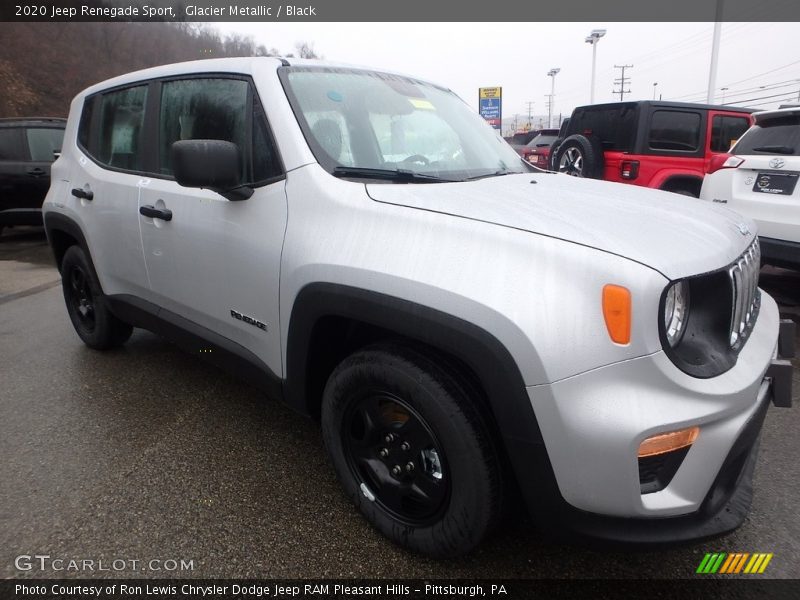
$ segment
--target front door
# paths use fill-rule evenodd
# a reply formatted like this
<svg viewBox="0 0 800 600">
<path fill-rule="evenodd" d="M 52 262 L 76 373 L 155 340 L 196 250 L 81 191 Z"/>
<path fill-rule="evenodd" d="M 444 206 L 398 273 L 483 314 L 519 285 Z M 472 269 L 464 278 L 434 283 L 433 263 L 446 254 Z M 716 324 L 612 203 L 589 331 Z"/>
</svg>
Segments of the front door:
<svg viewBox="0 0 800 600">
<path fill-rule="evenodd" d="M 158 176 L 142 182 L 139 200 L 141 234 L 152 296 L 160 306 L 232 341 L 254 353 L 276 374 L 281 375 L 280 330 L 278 308 L 280 260 L 287 215 L 285 181 L 265 117 L 250 82 L 245 78 L 198 77 L 161 82 L 158 124 Z M 181 187 L 172 177 L 170 149 L 173 142 L 186 139 L 221 139 L 236 143 L 241 152 L 243 181 L 252 183 L 254 194 L 248 200 L 230 201 L 213 191 Z"/>
</svg>

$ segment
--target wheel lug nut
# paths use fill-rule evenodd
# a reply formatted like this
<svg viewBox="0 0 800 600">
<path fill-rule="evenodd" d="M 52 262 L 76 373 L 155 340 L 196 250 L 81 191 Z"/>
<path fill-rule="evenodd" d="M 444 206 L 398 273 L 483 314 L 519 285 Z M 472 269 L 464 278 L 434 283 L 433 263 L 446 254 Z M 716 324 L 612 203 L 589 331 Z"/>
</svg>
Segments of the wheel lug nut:
<svg viewBox="0 0 800 600">
<path fill-rule="evenodd" d="M 386 435 L 384 439 L 386 443 L 392 443 L 395 439 L 395 435 L 391 433 L 390 433 Z"/>
<path fill-rule="evenodd" d="M 389 452 L 390 451 L 386 448 L 381 448 L 379 452 L 380 456 L 385 458 L 386 457 L 388 456 Z"/>
<path fill-rule="evenodd" d="M 407 442 L 403 442 L 400 447 L 404 451 L 408 451 L 411 447 L 411 445 Z"/>
<path fill-rule="evenodd" d="M 402 469 L 399 465 L 395 465 L 392 469 L 392 471 L 391 471 L 394 476 L 398 476 L 401 475 L 402 471 Z"/>
<path fill-rule="evenodd" d="M 415 466 L 413 462 L 411 461 L 409 461 L 406 465 L 405 470 L 410 473 L 411 472 L 415 469 Z"/>
</svg>

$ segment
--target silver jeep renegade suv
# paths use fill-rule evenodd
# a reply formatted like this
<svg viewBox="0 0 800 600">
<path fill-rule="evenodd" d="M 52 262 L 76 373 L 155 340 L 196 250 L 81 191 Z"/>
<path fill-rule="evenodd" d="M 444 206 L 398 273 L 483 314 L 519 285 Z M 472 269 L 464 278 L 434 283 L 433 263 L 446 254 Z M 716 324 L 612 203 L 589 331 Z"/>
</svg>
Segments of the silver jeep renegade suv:
<svg viewBox="0 0 800 600">
<path fill-rule="evenodd" d="M 770 398 L 778 405 L 790 404 L 792 334 L 771 297 L 758 289 L 759 252 L 754 225 L 731 212 L 671 194 L 550 173 L 530 167 L 462 101 L 446 88 L 408 76 L 324 63 L 260 58 L 202 61 L 166 66 L 122 76 L 87 89 L 73 100 L 64 142 L 44 208 L 47 233 L 62 276 L 67 312 L 80 338 L 93 349 L 108 349 L 126 342 L 134 326 L 148 329 L 239 374 L 302 413 L 320 418 L 325 445 L 346 494 L 379 531 L 409 549 L 434 556 L 463 554 L 480 542 L 507 509 L 508 490 L 518 491 L 541 527 L 630 542 L 663 542 L 715 535 L 740 525 L 748 509 L 759 433 Z"/>
</svg>

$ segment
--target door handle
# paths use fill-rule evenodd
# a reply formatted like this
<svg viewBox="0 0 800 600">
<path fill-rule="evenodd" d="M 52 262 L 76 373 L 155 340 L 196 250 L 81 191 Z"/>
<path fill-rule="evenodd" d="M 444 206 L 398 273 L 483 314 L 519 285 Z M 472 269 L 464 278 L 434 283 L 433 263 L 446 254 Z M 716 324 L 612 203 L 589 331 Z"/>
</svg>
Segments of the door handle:
<svg viewBox="0 0 800 600">
<path fill-rule="evenodd" d="M 172 221 L 172 211 L 167 209 L 158 209 L 151 205 L 144 205 L 139 208 L 140 214 L 147 217 L 160 219 L 164 221 Z"/>
<path fill-rule="evenodd" d="M 91 201 L 93 200 L 93 191 L 79 188 L 74 188 L 71 190 L 71 194 L 76 197 Z"/>
<path fill-rule="evenodd" d="M 28 174 L 35 177 L 40 177 L 46 175 L 46 171 L 44 169 L 40 168 L 37 167 L 27 171 Z"/>
</svg>

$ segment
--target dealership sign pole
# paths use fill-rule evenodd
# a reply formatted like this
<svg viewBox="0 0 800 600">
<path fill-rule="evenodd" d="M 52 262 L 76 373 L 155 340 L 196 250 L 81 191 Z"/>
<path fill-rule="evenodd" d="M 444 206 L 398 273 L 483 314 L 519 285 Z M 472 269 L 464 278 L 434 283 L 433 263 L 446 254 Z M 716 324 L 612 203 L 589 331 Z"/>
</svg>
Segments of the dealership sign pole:
<svg viewBox="0 0 800 600">
<path fill-rule="evenodd" d="M 479 88 L 479 114 L 494 128 L 500 130 L 502 118 L 502 87 L 486 87 L 484 88 Z"/>
</svg>

